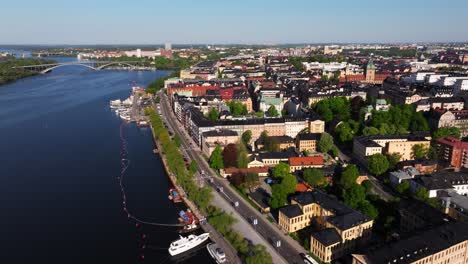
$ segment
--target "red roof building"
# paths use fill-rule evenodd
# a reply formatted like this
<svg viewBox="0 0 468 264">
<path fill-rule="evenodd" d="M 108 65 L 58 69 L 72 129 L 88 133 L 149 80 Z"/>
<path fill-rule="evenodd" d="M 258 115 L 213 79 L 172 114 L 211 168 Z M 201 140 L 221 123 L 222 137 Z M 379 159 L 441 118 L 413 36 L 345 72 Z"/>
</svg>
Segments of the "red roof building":
<svg viewBox="0 0 468 264">
<path fill-rule="evenodd" d="M 323 156 L 319 155 L 315 156 L 299 157 L 290 157 L 289 159 L 290 171 L 293 172 L 304 169 L 305 168 L 320 168 L 324 166 L 324 161 Z"/>
<path fill-rule="evenodd" d="M 468 142 L 463 142 L 456 138 L 451 136 L 449 136 L 444 138 L 440 138 L 436 140 L 437 153 L 438 153 L 440 159 L 444 160 L 450 163 L 450 165 L 458 169 L 463 168 L 468 168 Z"/>
</svg>

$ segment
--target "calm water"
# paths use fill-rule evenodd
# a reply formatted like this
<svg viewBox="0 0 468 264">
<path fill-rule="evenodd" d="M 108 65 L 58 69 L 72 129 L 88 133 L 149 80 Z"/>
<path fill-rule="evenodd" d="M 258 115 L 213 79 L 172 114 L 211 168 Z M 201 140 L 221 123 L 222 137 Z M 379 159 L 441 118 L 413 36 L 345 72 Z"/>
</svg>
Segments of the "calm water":
<svg viewBox="0 0 468 264">
<path fill-rule="evenodd" d="M 86 68 L 74 66 L 59 68 L 49 74 L 24 79 L 0 88 L 0 263 L 172 263 L 182 261 L 168 258 L 167 248 L 170 242 L 178 237 L 174 227 L 137 226 L 124 214 L 121 194 L 117 179 L 120 173 L 120 146 L 119 129 L 122 121 L 108 108 L 108 100 L 129 97 L 132 80 L 144 86 L 158 77 L 164 76 L 167 72 L 92 71 Z M 129 210 L 139 217 L 159 223 L 177 223 L 178 208 L 167 199 L 168 181 L 159 158 L 152 153 L 153 146 L 150 129 L 140 129 L 132 125 L 125 125 L 124 131 L 131 162 L 125 180 Z M 185 263 L 213 263 L 206 250 L 200 250 Z M 71 60 L 65 57 L 57 60 Z"/>
</svg>

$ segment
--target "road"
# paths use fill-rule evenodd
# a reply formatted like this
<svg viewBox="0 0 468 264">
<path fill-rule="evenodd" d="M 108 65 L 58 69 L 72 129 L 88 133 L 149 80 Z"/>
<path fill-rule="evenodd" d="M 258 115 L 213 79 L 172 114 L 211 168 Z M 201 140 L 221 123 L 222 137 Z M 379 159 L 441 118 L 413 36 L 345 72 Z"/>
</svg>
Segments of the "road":
<svg viewBox="0 0 468 264">
<path fill-rule="evenodd" d="M 163 93 L 159 93 L 161 100 L 160 106 L 161 115 L 172 131 L 180 136 L 183 150 L 187 157 L 197 162 L 199 169 L 205 171 L 204 175 L 196 174 L 200 183 L 210 178 L 214 181 L 210 184 L 215 188 L 213 203 L 227 212 L 232 212 L 235 217 L 239 220 L 234 227 L 239 232 L 254 243 L 264 245 L 272 256 L 274 263 L 304 263 L 298 253 L 306 251 L 295 241 L 279 230 L 277 226 L 269 222 L 265 215 L 262 215 L 229 186 L 229 182 L 225 179 L 216 176 L 216 173 L 211 169 L 206 161 L 203 157 L 199 148 L 192 140 L 177 119 L 172 111 L 167 98 Z M 257 219 L 257 226 L 252 225 L 253 219 Z M 280 247 L 276 247 L 277 241 L 281 241 Z M 236 201 L 238 206 L 233 206 Z"/>
</svg>

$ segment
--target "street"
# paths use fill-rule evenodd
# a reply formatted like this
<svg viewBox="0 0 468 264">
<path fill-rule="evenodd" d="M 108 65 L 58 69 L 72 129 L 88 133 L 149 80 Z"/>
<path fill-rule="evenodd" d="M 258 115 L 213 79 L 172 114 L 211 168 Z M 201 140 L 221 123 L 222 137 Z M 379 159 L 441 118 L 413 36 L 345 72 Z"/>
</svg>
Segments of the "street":
<svg viewBox="0 0 468 264">
<path fill-rule="evenodd" d="M 209 178 L 213 178 L 214 196 L 213 203 L 227 212 L 231 212 L 240 221 L 233 227 L 239 232 L 254 243 L 264 245 L 272 256 L 274 263 L 304 263 L 298 253 L 305 251 L 299 244 L 290 237 L 284 234 L 273 224 L 268 221 L 265 216 L 260 213 L 254 208 L 229 186 L 229 182 L 225 179 L 219 178 L 215 172 L 211 169 L 206 161 L 203 157 L 200 150 L 185 131 L 177 120 L 169 105 L 167 98 L 164 94 L 159 93 L 161 100 L 161 115 L 172 131 L 180 136 L 183 150 L 187 157 L 197 162 L 199 169 L 204 171 L 206 175 L 197 174 L 198 182 L 203 182 Z M 257 219 L 257 224 L 254 228 L 252 224 L 253 219 Z M 275 247 L 280 240 L 280 247 Z M 236 201 L 238 206 L 233 206 Z M 223 190 L 219 193 L 219 187 Z"/>
</svg>

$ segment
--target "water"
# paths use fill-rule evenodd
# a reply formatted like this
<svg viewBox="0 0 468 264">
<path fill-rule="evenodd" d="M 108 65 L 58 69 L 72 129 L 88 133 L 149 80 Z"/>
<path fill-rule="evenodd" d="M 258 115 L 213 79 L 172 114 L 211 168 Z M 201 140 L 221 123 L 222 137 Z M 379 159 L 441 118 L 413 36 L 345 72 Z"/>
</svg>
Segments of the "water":
<svg viewBox="0 0 468 264">
<path fill-rule="evenodd" d="M 108 107 L 109 99 L 124 99 L 129 96 L 132 81 L 145 85 L 169 72 L 94 71 L 77 66 L 56 68 L 51 74 L 31 77 L 0 87 L 0 263 L 166 263 L 185 262 L 168 258 L 167 248 L 170 242 L 178 237 L 175 227 L 136 226 L 134 222 L 129 221 L 123 209 L 122 198 L 117 178 L 120 172 L 120 144 L 119 129 L 122 122 Z M 130 164 L 125 180 L 128 201 L 127 208 L 136 216 L 159 223 L 177 223 L 178 208 L 167 199 L 167 191 L 170 186 L 158 156 L 152 153 L 153 146 L 150 129 L 138 129 L 134 124 L 125 125 L 124 132 L 128 145 Z M 184 263 L 213 263 L 206 250 L 199 250 Z M 54 58 L 61 62 L 72 58 Z"/>
</svg>

